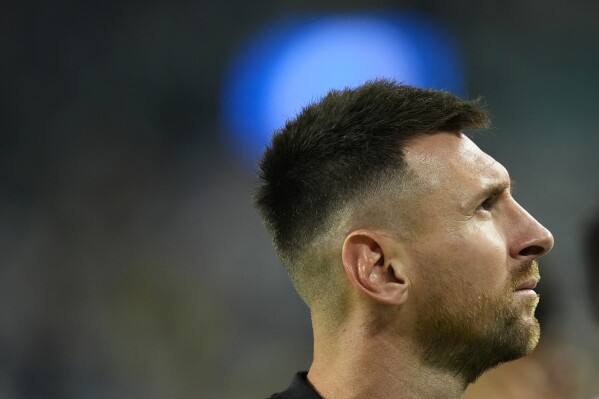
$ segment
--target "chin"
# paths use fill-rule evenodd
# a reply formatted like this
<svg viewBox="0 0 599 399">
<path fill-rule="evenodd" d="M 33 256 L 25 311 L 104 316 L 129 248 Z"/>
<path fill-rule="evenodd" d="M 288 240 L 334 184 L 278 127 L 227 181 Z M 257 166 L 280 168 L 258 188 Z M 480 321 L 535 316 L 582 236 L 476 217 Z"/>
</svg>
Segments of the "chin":
<svg viewBox="0 0 599 399">
<path fill-rule="evenodd" d="M 521 319 L 519 323 L 515 323 L 508 329 L 503 329 L 495 332 L 495 342 L 490 345 L 493 353 L 487 352 L 486 366 L 483 358 L 479 364 L 480 368 L 476 370 L 473 368 L 467 379 L 469 383 L 473 382 L 482 374 L 486 371 L 504 363 L 516 360 L 531 354 L 538 344 L 540 337 L 540 324 L 534 316 Z"/>
<path fill-rule="evenodd" d="M 540 337 L 540 325 L 537 319 L 533 317 L 533 322 L 529 329 L 529 339 L 527 340 L 527 344 L 523 352 L 522 356 L 525 356 L 531 354 L 538 344 Z"/>
<path fill-rule="evenodd" d="M 540 324 L 538 320 L 534 315 L 539 299 L 536 296 L 535 300 L 529 306 L 527 310 L 527 314 L 521 319 L 519 325 L 515 326 L 518 331 L 513 334 L 515 339 L 525 344 L 520 351 L 520 357 L 528 355 L 536 348 L 540 338 Z"/>
<path fill-rule="evenodd" d="M 524 313 L 522 307 L 506 301 L 502 304 L 492 303 L 475 313 L 479 317 L 473 317 L 467 313 L 458 313 L 450 316 L 436 309 L 431 309 L 427 316 L 421 319 L 419 325 L 419 342 L 423 350 L 423 360 L 431 366 L 462 376 L 466 384 L 470 384 L 486 371 L 506 362 L 518 359 L 531 353 L 537 345 L 540 337 L 540 324 L 534 316 L 536 301 L 530 303 Z"/>
</svg>

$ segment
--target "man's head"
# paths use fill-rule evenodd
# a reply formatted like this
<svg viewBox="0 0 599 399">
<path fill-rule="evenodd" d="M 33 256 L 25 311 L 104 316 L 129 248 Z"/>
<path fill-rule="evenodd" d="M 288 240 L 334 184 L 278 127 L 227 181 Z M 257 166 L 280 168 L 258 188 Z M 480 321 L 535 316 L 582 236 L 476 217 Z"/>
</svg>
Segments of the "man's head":
<svg viewBox="0 0 599 399">
<path fill-rule="evenodd" d="M 354 313 L 362 311 L 373 334 L 390 329 L 413 338 L 421 349 L 422 359 L 430 365 L 463 374 L 467 380 L 473 379 L 485 368 L 531 351 L 538 336 L 538 325 L 533 315 L 537 296 L 514 291 L 539 279 L 534 260 L 552 246 L 552 236 L 515 202 L 510 194 L 510 180 L 505 169 L 460 133 L 466 128 L 482 128 L 488 125 L 488 116 L 477 102 L 464 101 L 446 92 L 419 89 L 386 81 L 374 81 L 352 90 L 333 91 L 320 101 L 307 107 L 276 134 L 261 163 L 261 184 L 256 197 L 256 203 L 273 237 L 274 243 L 298 291 L 310 308 L 314 319 L 333 331 Z M 511 347 L 497 359 L 488 355 L 480 362 L 471 363 L 472 351 L 493 352 L 507 344 Z"/>
</svg>

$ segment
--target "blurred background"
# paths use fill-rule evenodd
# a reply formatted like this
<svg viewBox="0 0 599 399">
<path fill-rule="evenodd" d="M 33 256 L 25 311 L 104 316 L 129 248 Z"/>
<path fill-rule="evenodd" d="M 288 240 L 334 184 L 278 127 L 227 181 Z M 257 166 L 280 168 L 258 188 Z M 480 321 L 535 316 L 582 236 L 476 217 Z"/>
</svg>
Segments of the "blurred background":
<svg viewBox="0 0 599 399">
<path fill-rule="evenodd" d="M 272 130 L 296 113 L 300 104 L 323 95 L 327 88 L 354 85 L 367 78 L 386 76 L 421 86 L 443 88 L 470 98 L 483 96 L 493 116 L 494 128 L 474 140 L 510 170 L 519 202 L 555 234 L 556 246 L 541 264 L 541 346 L 526 363 L 498 370 L 473 397 L 537 397 L 541 385 L 560 398 L 591 398 L 599 394 L 598 266 L 597 262 L 599 203 L 599 24 L 599 3 L 590 0 L 554 1 L 378 1 L 301 0 L 124 2 L 2 2 L 0 21 L 0 398 L 261 398 L 286 387 L 295 371 L 309 367 L 312 341 L 308 311 L 291 287 L 250 200 L 256 183 L 255 162 Z M 527 369 L 536 376 L 517 382 Z"/>
</svg>

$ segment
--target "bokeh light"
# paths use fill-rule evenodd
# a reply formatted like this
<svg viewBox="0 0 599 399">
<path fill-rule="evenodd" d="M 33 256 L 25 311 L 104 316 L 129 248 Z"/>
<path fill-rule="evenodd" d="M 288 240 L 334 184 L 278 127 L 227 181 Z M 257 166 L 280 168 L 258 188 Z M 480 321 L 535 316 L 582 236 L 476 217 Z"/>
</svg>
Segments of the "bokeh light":
<svg viewBox="0 0 599 399">
<path fill-rule="evenodd" d="M 464 91 L 461 63 L 456 44 L 448 31 L 431 20 L 412 13 L 380 12 L 363 14 L 297 16 L 284 19 L 265 27 L 249 40 L 235 58 L 225 79 L 222 108 L 226 140 L 236 152 L 253 165 L 269 142 L 272 133 L 300 111 L 303 106 L 318 99 L 329 90 L 357 86 L 368 80 L 385 77 L 420 87 L 445 89 L 461 95 Z"/>
</svg>

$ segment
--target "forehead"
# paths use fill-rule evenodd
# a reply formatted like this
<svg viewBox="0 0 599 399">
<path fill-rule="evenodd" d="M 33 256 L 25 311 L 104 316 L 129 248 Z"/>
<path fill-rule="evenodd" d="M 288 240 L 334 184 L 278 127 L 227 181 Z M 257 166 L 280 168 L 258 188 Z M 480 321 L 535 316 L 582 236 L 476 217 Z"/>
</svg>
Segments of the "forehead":
<svg viewBox="0 0 599 399">
<path fill-rule="evenodd" d="M 439 133 L 419 137 L 411 141 L 405 148 L 405 159 L 412 172 L 428 186 L 436 187 L 447 193 L 452 192 L 461 193 L 462 198 L 475 194 L 477 190 L 481 190 L 493 185 L 509 183 L 509 176 L 506 169 L 489 155 L 484 152 L 473 142 L 463 134 Z"/>
</svg>

